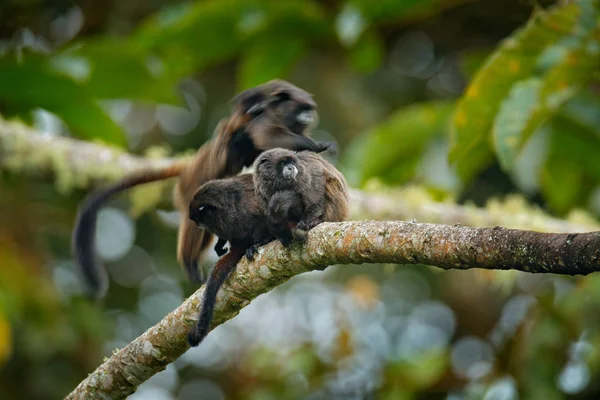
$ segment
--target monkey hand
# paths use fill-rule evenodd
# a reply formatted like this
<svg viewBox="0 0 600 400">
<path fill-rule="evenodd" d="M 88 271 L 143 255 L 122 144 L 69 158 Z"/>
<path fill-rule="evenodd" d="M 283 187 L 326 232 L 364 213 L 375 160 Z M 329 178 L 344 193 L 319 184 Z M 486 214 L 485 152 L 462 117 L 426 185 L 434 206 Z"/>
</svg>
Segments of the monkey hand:
<svg viewBox="0 0 600 400">
<path fill-rule="evenodd" d="M 255 256 L 258 252 L 258 246 L 256 245 L 252 245 L 246 249 L 245 256 L 248 260 L 249 261 L 253 261 Z"/>
<path fill-rule="evenodd" d="M 335 156 L 338 152 L 338 148 L 337 143 L 332 141 L 333 142 L 323 142 L 319 143 L 319 148 L 318 153 L 324 152 L 326 151 Z"/>
</svg>

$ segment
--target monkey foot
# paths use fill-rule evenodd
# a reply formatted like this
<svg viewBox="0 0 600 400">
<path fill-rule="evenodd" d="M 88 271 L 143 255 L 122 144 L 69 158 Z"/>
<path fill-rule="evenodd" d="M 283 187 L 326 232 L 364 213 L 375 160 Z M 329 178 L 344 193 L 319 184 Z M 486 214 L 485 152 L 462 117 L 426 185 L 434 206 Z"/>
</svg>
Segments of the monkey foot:
<svg viewBox="0 0 600 400">
<path fill-rule="evenodd" d="M 255 256 L 258 252 L 258 247 L 255 245 L 251 246 L 246 249 L 245 257 L 250 261 L 253 261 Z"/>
</svg>

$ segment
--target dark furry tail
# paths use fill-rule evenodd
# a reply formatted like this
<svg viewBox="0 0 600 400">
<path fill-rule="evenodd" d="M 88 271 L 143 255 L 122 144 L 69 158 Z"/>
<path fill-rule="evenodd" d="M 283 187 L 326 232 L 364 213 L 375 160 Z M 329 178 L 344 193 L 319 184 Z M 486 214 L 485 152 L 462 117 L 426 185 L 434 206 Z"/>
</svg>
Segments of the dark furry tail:
<svg viewBox="0 0 600 400">
<path fill-rule="evenodd" d="M 107 275 L 96 255 L 95 236 L 98 212 L 105 202 L 112 196 L 127 189 L 140 184 L 156 181 L 178 176 L 182 168 L 180 164 L 159 171 L 128 176 L 104 189 L 93 193 L 86 199 L 83 205 L 79 208 L 72 237 L 72 254 L 79 268 L 89 296 L 95 299 L 101 298 L 105 295 L 108 285 Z"/>
<path fill-rule="evenodd" d="M 188 336 L 188 343 L 193 347 L 198 346 L 206 336 L 209 330 L 213 315 L 216 298 L 218 291 L 228 276 L 235 268 L 238 262 L 245 253 L 245 249 L 235 248 L 230 248 L 230 252 L 219 259 L 211 272 L 204 290 L 203 301 L 202 307 L 197 325 L 193 327 Z"/>
</svg>

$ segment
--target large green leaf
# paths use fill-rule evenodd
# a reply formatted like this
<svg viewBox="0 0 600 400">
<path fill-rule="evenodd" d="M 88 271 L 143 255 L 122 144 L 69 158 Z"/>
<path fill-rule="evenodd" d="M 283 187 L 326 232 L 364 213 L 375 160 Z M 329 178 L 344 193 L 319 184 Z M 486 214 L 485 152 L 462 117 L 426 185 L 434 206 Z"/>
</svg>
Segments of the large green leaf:
<svg viewBox="0 0 600 400">
<path fill-rule="evenodd" d="M 600 182 L 600 137 L 597 133 L 598 126 L 588 126 L 573 118 L 570 113 L 563 110 L 550 121 L 551 134 L 550 151 L 542 175 L 542 192 L 550 208 L 559 213 L 563 213 L 584 202 L 589 194 Z M 564 108 L 570 109 L 574 108 L 573 102 L 578 103 L 583 99 L 579 97 Z M 600 113 L 600 107 L 595 111 Z"/>
<path fill-rule="evenodd" d="M 396 183 L 404 181 L 412 177 L 423 151 L 433 138 L 444 133 L 451 114 L 454 108 L 454 102 L 440 101 L 409 106 L 396 112 L 380 124 L 374 127 L 354 140 L 343 161 L 350 181 L 356 184 L 361 184 L 372 177 L 378 177 L 386 181 Z"/>
<path fill-rule="evenodd" d="M 569 35 L 574 31 L 581 13 L 581 7 L 576 3 L 552 7 L 549 11 L 539 13 L 522 29 L 505 41 L 495 53 L 491 55 L 471 83 L 458 105 L 454 114 L 452 132 L 452 149 L 450 153 L 450 161 L 457 163 L 458 172 L 464 179 L 468 179 L 491 160 L 491 151 L 489 143 L 490 128 L 501 104 L 506 98 L 515 82 L 531 77 L 535 72 L 540 54 L 548 47 Z"/>
<path fill-rule="evenodd" d="M 181 99 L 177 94 L 177 77 L 173 77 L 166 64 L 131 40 L 102 39 L 89 41 L 62 51 L 51 58 L 53 67 L 59 71 L 74 76 L 88 91 L 94 97 L 107 99 L 126 98 L 174 104 L 181 104 Z M 85 69 L 86 75 L 82 77 L 77 77 L 77 71 Z"/>
<path fill-rule="evenodd" d="M 595 20 L 593 24 L 580 23 L 576 34 L 569 37 L 553 46 L 542 55 L 540 64 L 546 67 L 551 66 L 548 72 L 540 78 L 532 78 L 517 82 L 510 91 L 508 98 L 504 100 L 494 121 L 492 132 L 496 152 L 503 169 L 510 169 L 524 144 L 534 131 L 545 121 L 555 114 L 563 104 L 579 92 L 582 87 L 589 82 L 595 72 L 600 66 L 600 43 L 596 42 L 600 34 L 600 26 Z M 588 14 L 583 14 L 581 19 L 587 19 Z"/>
<path fill-rule="evenodd" d="M 124 147 L 126 143 L 125 137 L 119 126 L 109 117 L 103 111 L 87 90 L 68 77 L 60 75 L 50 67 L 47 58 L 36 56 L 27 56 L 22 62 L 18 62 L 14 59 L 6 58 L 0 60 L 0 102 L 10 111 L 16 113 L 24 113 L 39 108 L 45 109 L 57 115 L 71 128 L 72 135 L 79 138 L 92 139 L 98 139 L 106 143 Z"/>
</svg>

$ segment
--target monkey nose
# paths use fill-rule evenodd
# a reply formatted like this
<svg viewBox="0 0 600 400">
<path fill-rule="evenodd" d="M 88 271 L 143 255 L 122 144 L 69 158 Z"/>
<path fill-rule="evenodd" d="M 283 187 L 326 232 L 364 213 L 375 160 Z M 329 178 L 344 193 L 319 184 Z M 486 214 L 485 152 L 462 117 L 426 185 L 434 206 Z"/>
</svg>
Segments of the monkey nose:
<svg viewBox="0 0 600 400">
<path fill-rule="evenodd" d="M 298 172 L 296 166 L 289 164 L 283 167 L 283 176 L 288 179 L 294 179 L 296 176 Z"/>
<path fill-rule="evenodd" d="M 306 125 L 311 124 L 314 120 L 314 115 L 312 110 L 307 110 L 300 112 L 296 117 L 296 118 L 298 122 Z"/>
</svg>

